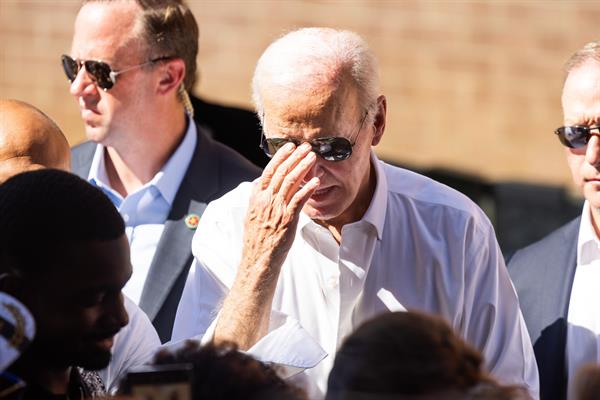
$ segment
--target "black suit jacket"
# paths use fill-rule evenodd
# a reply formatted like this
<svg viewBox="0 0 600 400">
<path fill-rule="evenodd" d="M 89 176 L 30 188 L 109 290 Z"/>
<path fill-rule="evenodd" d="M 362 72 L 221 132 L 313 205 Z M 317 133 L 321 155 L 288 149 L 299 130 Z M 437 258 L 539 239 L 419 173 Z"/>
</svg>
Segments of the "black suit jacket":
<svg viewBox="0 0 600 400">
<path fill-rule="evenodd" d="M 260 174 L 260 169 L 233 150 L 213 140 L 198 128 L 198 139 L 194 154 L 176 195 L 168 216 L 145 282 L 139 305 L 146 313 L 155 327 L 163 343 L 170 339 L 175 315 L 188 272 L 192 262 L 191 242 L 195 230 L 187 227 L 184 221 L 186 216 L 191 213 L 201 216 L 208 203 L 236 187 L 240 182 L 252 180 Z M 86 142 L 73 148 L 72 153 L 72 172 L 87 180 L 96 145 L 92 142 Z"/>
<path fill-rule="evenodd" d="M 543 400 L 566 399 L 567 391 L 567 375 L 565 355 L 567 328 L 567 316 L 577 260 L 577 245 L 580 222 L 580 216 L 539 241 L 515 253 L 509 261 L 508 268 L 518 294 L 521 308 L 533 345 L 540 375 L 540 395 Z"/>
</svg>

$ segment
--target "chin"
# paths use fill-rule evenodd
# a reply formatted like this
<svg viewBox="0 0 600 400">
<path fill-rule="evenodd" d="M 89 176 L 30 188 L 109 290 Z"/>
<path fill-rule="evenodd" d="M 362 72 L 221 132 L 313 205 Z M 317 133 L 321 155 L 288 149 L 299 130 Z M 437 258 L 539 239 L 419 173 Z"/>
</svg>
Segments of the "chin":
<svg viewBox="0 0 600 400">
<path fill-rule="evenodd" d="M 92 371 L 99 370 L 106 368 L 110 362 L 112 355 L 110 350 L 95 350 L 84 353 L 78 356 L 76 362 L 76 366 Z"/>
<path fill-rule="evenodd" d="M 308 204 L 307 203 L 303 209 L 303 212 L 308 215 L 311 219 L 315 220 L 326 221 L 330 220 L 338 216 L 340 214 L 335 212 L 335 210 L 330 209 L 324 207 L 322 208 L 317 208 L 313 207 Z"/>
<path fill-rule="evenodd" d="M 598 188 L 591 185 L 586 185 L 585 187 L 584 185 L 583 195 L 586 200 L 590 203 L 590 206 L 598 208 L 599 206 L 600 208 L 600 190 L 598 190 Z"/>
<path fill-rule="evenodd" d="M 92 126 L 86 125 L 85 128 L 86 136 L 88 140 L 98 143 L 102 142 L 106 137 L 107 135 L 106 130 L 104 127 L 96 126 Z"/>
</svg>

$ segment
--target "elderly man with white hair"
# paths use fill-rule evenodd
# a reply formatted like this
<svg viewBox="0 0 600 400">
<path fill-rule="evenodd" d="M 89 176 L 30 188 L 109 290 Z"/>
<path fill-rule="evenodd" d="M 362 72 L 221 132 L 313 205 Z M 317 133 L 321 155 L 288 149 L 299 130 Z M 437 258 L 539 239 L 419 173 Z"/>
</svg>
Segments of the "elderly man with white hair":
<svg viewBox="0 0 600 400">
<path fill-rule="evenodd" d="M 355 33 L 323 28 L 307 28 L 289 33 L 271 44 L 260 58 L 253 79 L 254 101 L 263 126 L 262 147 L 272 159 L 258 180 L 243 184 L 207 207 L 192 243 L 195 259 L 177 312 L 173 340 L 201 335 L 203 341 L 231 341 L 262 360 L 287 366 L 284 371 L 305 385 L 311 398 L 323 397 L 336 349 L 355 326 L 382 312 L 415 309 L 443 316 L 467 341 L 482 351 L 489 371 L 502 382 L 525 385 L 534 398 L 538 390 L 537 370 L 530 340 L 491 225 L 481 210 L 463 195 L 423 176 L 380 162 L 373 151 L 384 133 L 387 103 L 379 88 L 376 59 L 366 43 Z"/>
</svg>

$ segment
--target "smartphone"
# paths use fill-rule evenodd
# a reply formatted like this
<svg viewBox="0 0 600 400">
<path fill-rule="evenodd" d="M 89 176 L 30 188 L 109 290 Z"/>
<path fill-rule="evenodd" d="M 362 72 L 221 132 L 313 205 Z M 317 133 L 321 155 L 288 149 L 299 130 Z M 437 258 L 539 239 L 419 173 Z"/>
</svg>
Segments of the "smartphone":
<svg viewBox="0 0 600 400">
<path fill-rule="evenodd" d="M 192 400 L 192 392 L 193 366 L 190 364 L 165 364 L 163 365 L 147 365 L 135 367 L 129 370 L 126 377 L 127 393 L 148 400 Z"/>
</svg>

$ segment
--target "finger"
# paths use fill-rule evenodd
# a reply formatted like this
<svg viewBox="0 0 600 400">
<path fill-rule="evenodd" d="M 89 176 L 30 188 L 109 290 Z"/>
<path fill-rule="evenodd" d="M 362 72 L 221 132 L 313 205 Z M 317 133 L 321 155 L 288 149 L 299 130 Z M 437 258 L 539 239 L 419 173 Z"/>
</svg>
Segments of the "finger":
<svg viewBox="0 0 600 400">
<path fill-rule="evenodd" d="M 274 193 L 278 193 L 286 177 L 304 158 L 311 150 L 311 146 L 307 143 L 303 143 L 303 144 L 297 147 L 289 157 L 288 157 L 279 165 L 277 167 L 270 180 L 269 186 L 271 191 Z"/>
<path fill-rule="evenodd" d="M 260 189 L 266 189 L 269 185 L 277 169 L 293 152 L 296 147 L 293 142 L 288 142 L 278 151 L 275 154 L 264 169 L 260 179 Z"/>
<path fill-rule="evenodd" d="M 316 161 L 316 157 L 315 153 L 311 151 L 286 175 L 279 191 L 279 194 L 285 199 L 285 203 L 288 204 L 290 200 L 297 191 L 306 177 L 312 169 Z"/>
<path fill-rule="evenodd" d="M 320 180 L 318 177 L 314 177 L 298 190 L 292 197 L 289 203 L 289 207 L 292 212 L 297 215 L 302 209 L 306 203 L 310 198 L 314 192 L 320 185 Z"/>
</svg>

